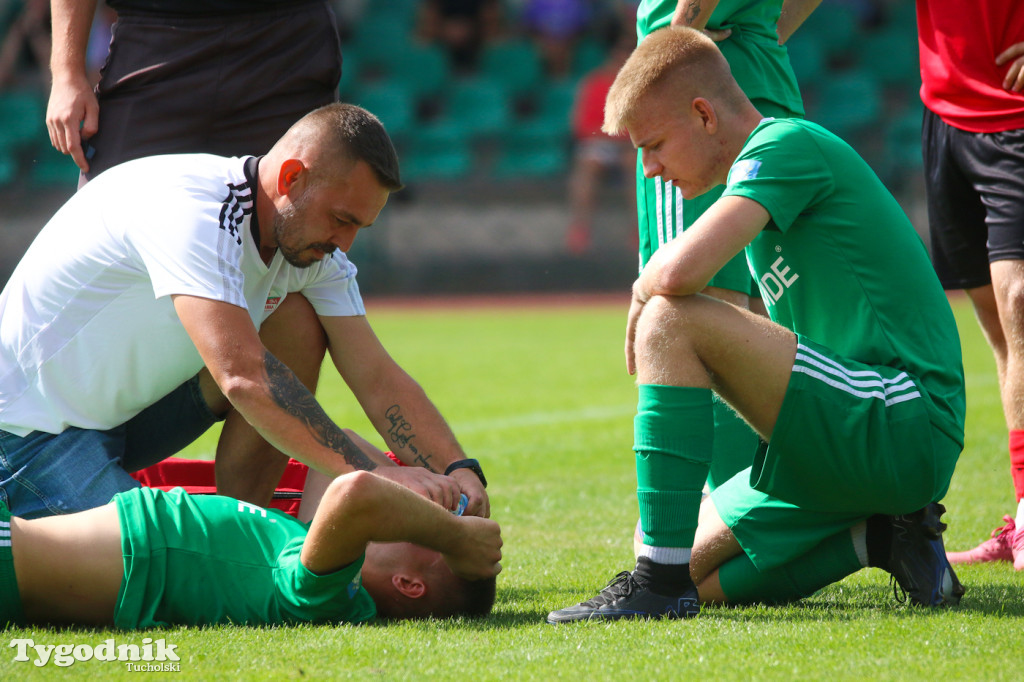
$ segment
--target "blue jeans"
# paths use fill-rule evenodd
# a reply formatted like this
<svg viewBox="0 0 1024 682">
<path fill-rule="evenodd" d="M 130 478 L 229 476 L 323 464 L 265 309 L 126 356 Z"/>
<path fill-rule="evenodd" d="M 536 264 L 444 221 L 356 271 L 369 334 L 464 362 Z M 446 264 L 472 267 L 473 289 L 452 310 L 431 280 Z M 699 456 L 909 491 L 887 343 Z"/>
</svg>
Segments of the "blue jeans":
<svg viewBox="0 0 1024 682">
<path fill-rule="evenodd" d="M 195 377 L 124 424 L 106 431 L 91 430 L 70 427 L 58 435 L 35 431 L 23 437 L 0 430 L 0 499 L 16 517 L 33 518 L 76 512 L 105 505 L 115 494 L 140 486 L 129 474 L 171 456 L 196 439 L 218 420 L 204 401 L 198 383 Z"/>
</svg>

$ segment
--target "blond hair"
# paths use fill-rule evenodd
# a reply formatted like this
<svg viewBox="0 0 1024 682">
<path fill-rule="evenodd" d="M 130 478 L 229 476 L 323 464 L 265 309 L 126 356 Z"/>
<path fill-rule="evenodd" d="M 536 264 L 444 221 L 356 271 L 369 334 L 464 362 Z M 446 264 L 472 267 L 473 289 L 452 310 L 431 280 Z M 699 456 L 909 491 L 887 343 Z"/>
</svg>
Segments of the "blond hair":
<svg viewBox="0 0 1024 682">
<path fill-rule="evenodd" d="M 602 130 L 611 136 L 624 133 L 628 123 L 636 117 L 642 99 L 652 94 L 670 96 L 682 106 L 688 106 L 694 97 L 701 96 L 733 106 L 746 99 L 733 78 L 727 62 L 713 41 L 700 31 L 683 27 L 668 27 L 655 31 L 642 41 L 619 71 L 608 93 Z"/>
</svg>

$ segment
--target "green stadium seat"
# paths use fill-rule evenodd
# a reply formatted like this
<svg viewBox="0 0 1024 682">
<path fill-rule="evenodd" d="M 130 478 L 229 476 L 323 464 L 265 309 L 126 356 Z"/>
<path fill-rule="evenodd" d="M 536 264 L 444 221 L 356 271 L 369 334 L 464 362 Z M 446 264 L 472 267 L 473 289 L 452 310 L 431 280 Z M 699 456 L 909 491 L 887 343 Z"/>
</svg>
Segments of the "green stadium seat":
<svg viewBox="0 0 1024 682">
<path fill-rule="evenodd" d="M 896 174 L 918 171 L 923 168 L 922 145 L 922 128 L 923 106 L 919 104 L 888 121 L 885 136 L 885 148 L 888 164 Z"/>
<path fill-rule="evenodd" d="M 808 31 L 798 30 L 786 44 L 791 64 L 801 90 L 817 88 L 826 76 L 826 63 L 825 52 L 818 37 Z"/>
<path fill-rule="evenodd" d="M 512 111 L 508 94 L 498 81 L 482 77 L 471 77 L 456 81 L 449 90 L 445 103 L 444 119 L 459 126 L 465 135 L 473 139 L 477 139 L 496 136 L 508 127 L 512 119 Z"/>
<path fill-rule="evenodd" d="M 542 60 L 533 44 L 523 39 L 492 44 L 484 48 L 480 58 L 480 71 L 482 75 L 502 83 L 507 90 L 514 95 L 521 95 L 530 92 L 539 86 L 544 77 Z"/>
<path fill-rule="evenodd" d="M 48 140 L 38 142 L 33 152 L 29 168 L 29 180 L 32 185 L 38 187 L 65 187 L 71 190 L 75 189 L 79 180 L 79 169 L 70 157 L 54 149 Z"/>
<path fill-rule="evenodd" d="M 849 142 L 854 142 L 854 137 L 881 122 L 882 116 L 882 105 L 881 90 L 878 83 L 871 74 L 863 71 L 851 70 L 830 75 L 821 85 L 817 105 L 808 117 Z"/>
<path fill-rule="evenodd" d="M 17 179 L 18 171 L 18 163 L 16 158 L 13 153 L 8 150 L 0 149 L 0 187 L 8 185 L 12 183 Z"/>
<path fill-rule="evenodd" d="M 905 87 L 914 91 L 920 86 L 920 73 L 917 36 L 912 25 L 911 27 L 894 27 L 868 35 L 857 47 L 858 63 L 861 68 L 871 73 L 883 86 L 894 87 Z"/>
<path fill-rule="evenodd" d="M 828 59 L 840 59 L 846 56 L 860 38 L 859 33 L 859 20 L 853 8 L 845 5 L 832 3 L 819 6 L 805 21 L 797 31 L 794 37 L 803 34 L 809 34 L 819 41 Z"/>
<path fill-rule="evenodd" d="M 372 16 L 362 19 L 356 27 L 354 39 L 346 48 L 356 54 L 361 65 L 368 72 L 378 72 L 382 75 L 391 75 L 403 67 L 406 50 L 413 38 L 410 28 L 399 23 L 396 23 L 386 16 L 382 18 Z"/>
<path fill-rule="evenodd" d="M 32 149 L 40 139 L 48 139 L 45 123 L 45 106 L 42 94 L 34 91 L 9 91 L 0 93 L 0 148 L 15 149 Z"/>
<path fill-rule="evenodd" d="M 577 77 L 582 77 L 592 70 L 600 66 L 605 60 L 608 54 L 608 49 L 600 42 L 593 39 L 584 39 L 579 42 L 574 51 L 572 63 L 572 74 Z"/>
<path fill-rule="evenodd" d="M 379 81 L 361 88 L 353 95 L 351 101 L 376 115 L 382 122 L 390 135 L 394 138 L 399 138 L 410 132 L 415 122 L 415 106 L 412 93 L 400 82 L 388 81 Z"/>
<path fill-rule="evenodd" d="M 413 182 L 427 180 L 450 180 L 466 177 L 473 168 L 474 160 L 469 141 L 459 125 L 443 121 L 418 128 L 415 135 L 411 136 L 401 150 L 401 161 L 402 175 L 406 182 Z"/>
<path fill-rule="evenodd" d="M 442 48 L 432 45 L 410 45 L 404 51 L 403 66 L 393 72 L 392 78 L 403 83 L 407 90 L 411 92 L 416 99 L 436 95 L 444 90 L 449 84 L 451 77 L 449 60 Z"/>
<path fill-rule="evenodd" d="M 503 137 L 501 149 L 491 173 L 497 179 L 528 179 L 557 176 L 565 173 L 568 169 L 569 156 L 568 152 L 569 138 L 565 132 L 543 124 L 533 124 L 527 123 L 513 128 Z"/>
<path fill-rule="evenodd" d="M 578 85 L 578 81 L 571 79 L 556 80 L 548 81 L 535 100 L 536 106 L 534 115 L 530 117 L 531 121 L 544 122 L 550 127 L 559 128 L 568 134 L 570 128 L 571 116 Z"/>
</svg>

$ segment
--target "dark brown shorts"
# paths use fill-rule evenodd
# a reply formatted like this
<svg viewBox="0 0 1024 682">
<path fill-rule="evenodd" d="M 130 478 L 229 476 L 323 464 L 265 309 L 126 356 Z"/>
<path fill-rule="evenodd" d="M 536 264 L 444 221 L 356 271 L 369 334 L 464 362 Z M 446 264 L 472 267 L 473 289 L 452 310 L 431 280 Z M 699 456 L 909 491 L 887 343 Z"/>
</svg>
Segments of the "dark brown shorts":
<svg viewBox="0 0 1024 682">
<path fill-rule="evenodd" d="M 176 18 L 132 15 L 121 16 L 113 28 L 111 50 L 97 87 L 100 108 L 98 133 L 87 141 L 86 153 L 91 156 L 88 180 L 111 166 L 135 158 L 159 154 L 206 152 L 225 156 L 264 155 L 289 126 L 312 109 L 336 101 L 341 71 L 341 52 L 334 14 L 326 2 L 232 16 Z"/>
</svg>

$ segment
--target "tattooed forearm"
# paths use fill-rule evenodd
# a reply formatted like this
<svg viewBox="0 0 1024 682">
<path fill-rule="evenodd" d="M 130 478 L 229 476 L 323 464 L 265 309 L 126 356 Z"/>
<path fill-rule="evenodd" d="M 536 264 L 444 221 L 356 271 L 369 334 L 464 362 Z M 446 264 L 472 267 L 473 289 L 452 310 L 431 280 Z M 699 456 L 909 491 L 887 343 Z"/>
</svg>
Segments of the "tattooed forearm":
<svg viewBox="0 0 1024 682">
<path fill-rule="evenodd" d="M 384 414 L 388 422 L 388 437 L 392 444 L 400 448 L 405 448 L 414 455 L 414 463 L 425 468 L 434 473 L 439 473 L 431 464 L 432 455 L 421 452 L 413 442 L 416 436 L 413 432 L 413 427 L 405 418 L 399 405 L 395 404 L 389 407 Z"/>
<path fill-rule="evenodd" d="M 357 447 L 353 441 L 327 416 L 312 394 L 298 379 L 291 370 L 277 359 L 268 351 L 265 355 L 266 376 L 272 399 L 281 408 L 304 423 L 311 434 L 318 442 L 340 454 L 349 465 L 357 469 L 370 471 L 376 468 L 377 464 Z"/>
<path fill-rule="evenodd" d="M 689 0 L 686 5 L 684 12 L 684 18 L 689 26 L 700 14 L 702 9 L 701 0 Z"/>
</svg>

